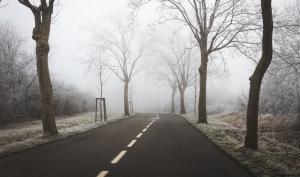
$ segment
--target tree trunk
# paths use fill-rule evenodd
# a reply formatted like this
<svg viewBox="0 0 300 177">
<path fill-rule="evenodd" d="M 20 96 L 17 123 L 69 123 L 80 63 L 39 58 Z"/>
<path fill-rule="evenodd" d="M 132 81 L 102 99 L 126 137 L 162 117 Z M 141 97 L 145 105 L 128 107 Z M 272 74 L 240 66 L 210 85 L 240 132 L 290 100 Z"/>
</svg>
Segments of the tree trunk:
<svg viewBox="0 0 300 177">
<path fill-rule="evenodd" d="M 128 89 L 129 81 L 125 81 L 124 90 L 124 112 L 125 116 L 128 116 L 129 114 L 129 110 L 128 95 Z"/>
<path fill-rule="evenodd" d="M 38 78 L 39 82 L 39 86 L 41 94 L 42 112 L 42 120 L 44 133 L 45 135 L 56 136 L 58 133 L 55 121 L 55 117 L 53 103 L 53 95 L 52 86 L 50 78 L 48 63 L 48 56 L 50 49 L 49 42 L 48 44 L 50 32 L 51 19 L 51 15 L 44 14 L 43 19 L 43 23 L 36 23 L 35 27 L 33 31 L 33 35 L 32 37 L 36 42 L 36 61 Z"/>
<path fill-rule="evenodd" d="M 100 97 L 103 98 L 103 85 L 102 72 L 102 68 L 101 64 L 102 64 L 100 61 L 100 70 L 99 74 L 100 88 Z"/>
<path fill-rule="evenodd" d="M 47 135 L 54 136 L 58 134 L 57 127 L 56 127 L 54 111 L 53 106 L 53 94 L 48 65 L 48 55 L 50 47 L 49 46 L 48 41 L 44 41 L 39 39 L 40 40 L 36 40 L 36 57 L 37 63 L 36 61 L 38 77 L 39 82 L 39 86 L 41 94 L 42 112 L 42 119 L 44 134 Z M 48 30 L 41 26 L 40 28 L 41 32 L 46 30 L 47 31 Z"/>
<path fill-rule="evenodd" d="M 271 0 L 261 0 L 261 5 L 263 20 L 263 28 L 262 51 L 262 56 L 260 60 L 257 65 L 253 74 L 250 78 L 250 87 L 248 104 L 247 115 L 247 131 L 245 139 L 245 147 L 252 149 L 257 149 L 258 145 L 258 117 L 259 103 L 259 99 L 261 84 L 263 77 L 269 66 L 272 60 L 272 54 L 273 50 L 272 45 L 272 38 L 273 26 L 272 13 Z"/>
<path fill-rule="evenodd" d="M 101 83 L 100 86 L 100 97 L 103 98 L 103 83 Z"/>
<path fill-rule="evenodd" d="M 296 113 L 299 115 L 297 115 L 295 124 L 294 129 L 296 130 L 300 130 L 300 89 L 298 83 L 299 83 L 299 79 L 297 76 L 295 79 L 297 95 L 297 102 Z M 296 68 L 295 70 L 294 68 L 295 72 L 297 72 Z"/>
<path fill-rule="evenodd" d="M 175 99 L 176 89 L 174 89 L 172 90 L 171 101 L 171 112 L 174 113 L 175 113 Z"/>
<path fill-rule="evenodd" d="M 53 8 L 54 0 L 47 1 L 49 2 L 44 1 L 39 1 L 41 2 L 39 6 L 35 6 L 30 3 L 30 1 L 18 1 L 22 4 L 30 9 L 34 15 L 35 25 L 32 36 L 33 40 L 35 40 L 36 44 L 36 57 L 37 73 L 39 82 L 39 86 L 41 94 L 42 118 L 42 120 L 44 135 L 48 136 L 56 136 L 58 133 L 55 121 L 54 109 L 53 104 L 53 95 L 52 86 L 50 78 L 48 63 L 48 56 L 50 48 L 49 44 L 49 40 L 51 21 L 51 17 L 53 12 Z"/>
<path fill-rule="evenodd" d="M 197 111 L 197 72 L 195 72 L 195 76 L 194 91 L 194 106 L 193 111 L 194 109 L 194 115 L 196 119 Z"/>
<path fill-rule="evenodd" d="M 207 73 L 208 54 L 209 53 L 201 51 L 201 64 L 199 69 L 200 79 L 200 89 L 199 96 L 198 113 L 198 123 L 207 123 L 207 119 L 206 104 L 206 97 Z"/>
<path fill-rule="evenodd" d="M 180 114 L 186 114 L 185 106 L 185 102 L 184 98 L 185 90 L 184 88 L 179 88 L 180 96 Z"/>
</svg>

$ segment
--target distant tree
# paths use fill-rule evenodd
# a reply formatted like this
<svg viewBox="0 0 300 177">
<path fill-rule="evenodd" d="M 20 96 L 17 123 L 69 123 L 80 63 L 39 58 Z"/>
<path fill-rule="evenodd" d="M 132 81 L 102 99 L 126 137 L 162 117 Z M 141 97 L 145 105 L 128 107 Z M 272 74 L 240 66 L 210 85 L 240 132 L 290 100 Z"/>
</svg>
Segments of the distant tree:
<svg viewBox="0 0 300 177">
<path fill-rule="evenodd" d="M 134 75 L 136 74 L 136 67 L 139 62 L 143 56 L 145 52 L 146 46 L 146 42 L 144 38 L 137 32 L 134 25 L 126 25 L 119 22 L 114 23 L 114 28 L 116 31 L 110 33 L 110 35 L 104 34 L 106 35 L 101 35 L 101 39 L 104 47 L 106 51 L 107 57 L 105 64 L 114 74 L 117 78 L 124 82 L 124 114 L 129 115 L 129 99 L 128 95 L 129 89 L 129 83 Z"/>
<path fill-rule="evenodd" d="M 155 71 L 156 77 L 159 81 L 162 81 L 168 85 L 168 86 L 171 90 L 171 100 L 170 98 L 171 105 L 170 109 L 171 113 L 175 113 L 175 97 L 178 89 L 177 82 L 177 81 L 174 75 L 170 70 L 167 65 L 167 67 L 162 67 L 158 68 L 160 69 L 159 71 Z"/>
<path fill-rule="evenodd" d="M 49 72 L 48 61 L 48 55 L 50 50 L 49 41 L 50 29 L 52 18 L 54 2 L 56 0 L 40 0 L 39 6 L 35 6 L 28 0 L 19 0 L 17 1 L 31 10 L 34 16 L 35 26 L 33 30 L 32 38 L 36 43 L 36 49 L 37 71 L 38 77 L 40 90 L 41 94 L 42 112 L 42 119 L 44 135 L 49 136 L 55 136 L 59 133 L 56 126 L 55 117 L 53 103 L 53 94 L 51 81 Z"/>
<path fill-rule="evenodd" d="M 241 0 L 215 0 L 211 1 L 203 0 L 189 0 L 185 1 L 179 0 L 132 0 L 132 5 L 136 8 L 138 8 L 144 4 L 155 1 L 160 3 L 163 9 L 165 9 L 177 12 L 175 15 L 171 15 L 165 21 L 173 20 L 177 20 L 185 24 L 190 30 L 198 44 L 199 49 L 201 53 L 201 64 L 199 68 L 200 80 L 200 88 L 198 110 L 198 122 L 203 123 L 207 123 L 206 97 L 208 62 L 211 58 L 212 54 L 222 50 L 222 49 L 227 48 L 234 47 L 235 43 L 240 43 L 239 39 L 239 34 L 246 31 L 249 23 L 253 23 L 253 19 L 249 18 L 249 14 L 245 8 L 245 1 Z"/>
<path fill-rule="evenodd" d="M 299 83 L 300 72 L 300 3 L 298 2 L 292 4 L 285 9 L 284 12 L 280 13 L 280 19 L 279 25 L 283 27 L 277 29 L 274 25 L 273 44 L 273 60 L 267 73 L 262 84 L 262 92 L 260 100 L 260 112 L 265 113 L 280 114 L 278 115 L 287 114 L 298 114 L 298 116 L 294 123 L 294 128 L 300 129 L 300 81 Z M 276 23 L 275 19 L 273 23 Z"/>
<path fill-rule="evenodd" d="M 87 67 L 87 71 L 90 73 L 96 73 L 98 80 L 96 87 L 99 91 L 100 98 L 101 97 L 103 97 L 104 89 L 104 85 L 106 81 L 107 81 L 109 77 L 106 76 L 105 72 L 108 68 L 106 65 L 105 59 L 106 55 L 105 47 L 100 43 L 102 42 L 97 40 L 88 44 L 88 50 L 89 48 L 88 55 L 90 57 L 84 57 L 83 61 L 84 63 Z"/>
<path fill-rule="evenodd" d="M 24 76 L 22 71 L 25 66 L 25 62 L 20 58 L 21 51 L 21 47 L 23 42 L 20 36 L 16 30 L 13 30 L 13 28 L 10 24 L 6 23 L 1 23 L 0 26 L 0 93 L 1 97 L 0 104 L 0 110 L 1 108 L 0 117 L 2 118 L 6 116 L 9 117 L 16 117 L 16 108 L 18 100 L 17 99 L 17 91 L 19 90 L 22 78 Z"/>
<path fill-rule="evenodd" d="M 27 93 L 26 88 L 30 87 L 30 83 L 31 77 L 29 74 L 33 69 L 33 63 L 34 57 L 26 52 L 24 49 L 24 41 L 22 37 L 14 25 L 9 22 L 0 23 L 0 97 L 2 98 L 0 101 L 0 118 L 6 119 L 23 117 L 26 112 L 26 104 L 24 105 L 26 98 Z"/>
<path fill-rule="evenodd" d="M 174 77 L 177 84 L 176 84 L 180 94 L 180 111 L 181 115 L 186 113 L 185 104 L 185 92 L 188 87 L 192 85 L 193 85 L 194 77 L 194 69 L 195 62 L 194 57 L 192 52 L 193 48 L 192 45 L 182 45 L 182 40 L 180 40 L 174 37 L 172 41 L 171 40 L 170 45 L 168 48 L 169 51 L 168 54 L 161 53 L 168 67 L 170 72 L 171 72 L 173 79 Z"/>
<path fill-rule="evenodd" d="M 247 131 L 245 139 L 245 147 L 253 149 L 257 149 L 258 145 L 258 116 L 259 100 L 261 84 L 263 77 L 269 66 L 272 60 L 273 52 L 273 45 L 272 41 L 273 33 L 273 22 L 272 11 L 271 0 L 261 0 L 261 8 L 263 20 L 263 26 L 262 49 L 262 55 L 254 71 L 253 75 L 249 78 L 250 82 L 250 87 L 248 104 L 247 113 Z"/>
<path fill-rule="evenodd" d="M 54 102 L 55 114 L 58 115 L 67 115 L 69 116 L 78 113 L 89 111 L 90 111 L 95 107 L 91 105 L 95 102 L 93 102 L 89 94 L 79 90 L 79 89 L 74 86 L 70 84 L 66 84 L 66 82 L 64 81 L 58 80 L 54 80 L 53 82 L 54 88 L 53 86 L 54 96 Z"/>
</svg>

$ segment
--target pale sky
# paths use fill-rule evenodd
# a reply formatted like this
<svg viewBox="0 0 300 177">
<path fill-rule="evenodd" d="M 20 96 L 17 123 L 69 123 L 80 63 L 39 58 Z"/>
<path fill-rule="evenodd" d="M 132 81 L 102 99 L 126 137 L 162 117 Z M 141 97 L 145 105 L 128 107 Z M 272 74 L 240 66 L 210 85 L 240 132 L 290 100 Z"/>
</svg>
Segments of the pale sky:
<svg viewBox="0 0 300 177">
<path fill-rule="evenodd" d="M 90 38 L 90 28 L 103 28 L 107 24 L 107 20 L 111 18 L 126 15 L 128 0 L 87 0 L 83 1 L 73 0 L 60 0 L 58 5 L 55 8 L 55 14 L 58 14 L 55 22 L 52 26 L 51 37 L 51 56 L 50 69 L 54 77 L 61 79 L 75 85 L 84 91 L 95 92 L 95 89 L 92 83 L 93 79 L 86 75 L 86 69 L 79 60 L 83 52 L 82 46 Z M 5 0 L 2 2 L 8 6 L 0 9 L 0 21 L 10 21 L 18 27 L 26 39 L 28 44 L 28 49 L 34 51 L 34 44 L 31 36 L 33 25 L 33 17 L 30 10 L 21 5 L 15 0 Z M 226 90 L 231 94 L 239 94 L 244 91 L 245 93 L 249 87 L 248 78 L 253 71 L 254 63 L 242 57 L 236 58 L 232 58 L 228 55 L 227 64 L 227 68 L 229 72 L 229 82 L 221 84 L 224 90 Z M 150 80 L 143 73 L 132 82 L 136 83 L 133 88 L 134 96 L 136 100 L 136 104 L 140 110 L 146 110 L 147 104 L 154 106 L 165 104 L 164 101 L 169 98 L 168 91 L 153 84 Z M 117 100 L 117 96 L 122 98 L 123 91 L 122 84 L 112 77 L 111 81 L 106 86 L 106 92 L 112 100 Z M 152 22 L 156 18 L 153 14 L 154 8 L 145 8 L 145 11 L 139 13 L 144 24 Z M 273 6 L 279 7 L 283 7 L 292 0 L 273 0 Z M 114 106 L 122 109 L 122 101 L 114 101 Z M 208 92 L 212 93 L 214 90 L 212 86 Z M 156 98 L 155 95 L 161 95 Z"/>
</svg>

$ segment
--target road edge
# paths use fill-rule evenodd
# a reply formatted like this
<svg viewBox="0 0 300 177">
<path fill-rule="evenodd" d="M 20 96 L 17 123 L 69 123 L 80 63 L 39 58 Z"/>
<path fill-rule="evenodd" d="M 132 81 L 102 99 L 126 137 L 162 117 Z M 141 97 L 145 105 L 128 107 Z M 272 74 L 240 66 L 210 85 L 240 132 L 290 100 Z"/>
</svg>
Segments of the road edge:
<svg viewBox="0 0 300 177">
<path fill-rule="evenodd" d="M 37 144 L 31 146 L 23 149 L 18 149 L 12 152 L 4 152 L 0 153 L 0 160 L 7 157 L 11 156 L 16 155 L 19 153 L 22 153 L 33 149 L 36 148 L 53 143 L 65 140 L 65 139 L 80 135 L 87 133 L 89 133 L 93 131 L 95 131 L 100 128 L 104 127 L 127 120 L 133 118 L 137 116 L 137 114 L 135 114 L 130 116 L 129 116 L 125 118 L 121 118 L 114 121 L 109 122 L 105 124 L 103 124 L 99 126 L 85 131 L 72 134 L 63 136 L 61 135 L 58 136 L 53 138 L 49 138 L 49 141 L 41 142 Z"/>
<path fill-rule="evenodd" d="M 198 128 L 181 115 L 179 114 L 174 114 L 172 115 L 176 115 L 178 116 L 191 126 L 191 127 L 195 129 L 202 135 L 210 142 L 219 150 L 222 152 L 236 163 L 251 176 L 253 177 L 257 177 L 255 173 L 250 169 L 241 163 L 239 160 L 234 157 L 229 153 L 223 149 L 214 142 L 204 133 Z"/>
</svg>

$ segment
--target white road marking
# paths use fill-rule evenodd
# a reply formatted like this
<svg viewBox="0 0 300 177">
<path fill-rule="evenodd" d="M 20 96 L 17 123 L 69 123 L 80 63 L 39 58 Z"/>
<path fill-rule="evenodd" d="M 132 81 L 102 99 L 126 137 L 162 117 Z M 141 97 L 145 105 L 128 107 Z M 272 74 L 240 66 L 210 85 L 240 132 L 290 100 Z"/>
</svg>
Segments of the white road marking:
<svg viewBox="0 0 300 177">
<path fill-rule="evenodd" d="M 127 151 L 123 151 L 125 150 L 121 151 L 111 162 L 113 164 L 114 164 L 118 163 L 121 158 L 125 155 Z"/>
<path fill-rule="evenodd" d="M 108 173 L 108 171 L 103 171 L 99 173 L 97 177 L 105 177 Z"/>
<path fill-rule="evenodd" d="M 136 137 L 136 138 L 140 138 L 143 134 L 144 133 L 139 133 Z"/>
<path fill-rule="evenodd" d="M 145 127 L 148 128 L 152 125 L 150 124 Z"/>
<path fill-rule="evenodd" d="M 142 132 L 146 132 L 147 130 L 147 128 L 145 128 L 145 130 L 144 128 Z"/>
<path fill-rule="evenodd" d="M 133 140 L 126 146 L 129 148 L 133 146 L 137 140 Z"/>
</svg>

